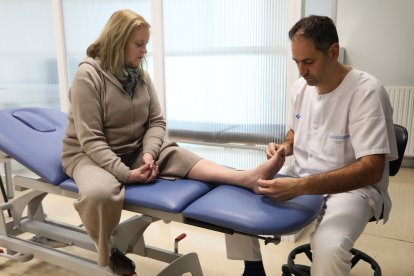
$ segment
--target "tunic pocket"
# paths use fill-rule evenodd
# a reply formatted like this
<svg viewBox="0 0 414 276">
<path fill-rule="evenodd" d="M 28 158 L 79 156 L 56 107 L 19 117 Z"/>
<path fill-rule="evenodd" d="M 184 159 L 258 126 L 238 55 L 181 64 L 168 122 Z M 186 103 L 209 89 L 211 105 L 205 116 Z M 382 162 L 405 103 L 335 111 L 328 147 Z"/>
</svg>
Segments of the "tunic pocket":
<svg viewBox="0 0 414 276">
<path fill-rule="evenodd" d="M 329 133 L 326 146 L 326 152 L 328 159 L 333 165 L 334 167 L 338 168 L 348 164 L 355 160 L 354 156 L 354 152 L 349 134 L 343 134 Z"/>
</svg>

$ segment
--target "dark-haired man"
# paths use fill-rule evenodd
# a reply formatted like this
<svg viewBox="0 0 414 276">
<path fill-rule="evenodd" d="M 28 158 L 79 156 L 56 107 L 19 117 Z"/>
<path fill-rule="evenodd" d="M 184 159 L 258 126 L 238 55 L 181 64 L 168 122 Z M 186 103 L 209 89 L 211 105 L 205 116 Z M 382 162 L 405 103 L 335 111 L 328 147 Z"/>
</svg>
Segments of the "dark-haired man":
<svg viewBox="0 0 414 276">
<path fill-rule="evenodd" d="M 266 195 L 280 201 L 288 200 L 297 196 L 308 194 L 325 194 L 325 206 L 319 217 L 315 231 L 311 234 L 311 245 L 313 256 L 311 275 L 349 275 L 351 267 L 351 249 L 372 216 L 379 219 L 382 213 L 386 222 L 390 211 L 391 202 L 388 192 L 388 161 L 398 158 L 392 118 L 392 108 L 387 94 L 382 84 L 375 78 L 369 74 L 339 63 L 338 58 L 340 46 L 336 28 L 331 18 L 320 16 L 309 16 L 298 21 L 289 32 L 293 60 L 297 64 L 301 78 L 296 81 L 293 87 L 287 124 L 288 131 L 283 144 L 269 144 L 266 153 L 269 158 L 281 147 L 285 148 L 285 154 L 295 156 L 295 164 L 284 171 L 293 178 L 279 178 L 272 180 L 259 180 L 254 192 Z"/>
</svg>

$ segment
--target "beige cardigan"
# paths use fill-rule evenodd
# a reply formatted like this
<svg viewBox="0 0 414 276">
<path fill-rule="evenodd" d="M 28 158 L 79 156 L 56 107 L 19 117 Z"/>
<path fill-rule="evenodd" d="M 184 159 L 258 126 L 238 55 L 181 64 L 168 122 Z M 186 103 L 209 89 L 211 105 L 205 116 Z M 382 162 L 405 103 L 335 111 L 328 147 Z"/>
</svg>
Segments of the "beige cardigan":
<svg viewBox="0 0 414 276">
<path fill-rule="evenodd" d="M 164 140 L 166 125 L 152 81 L 146 71 L 142 83 L 136 88 L 132 99 L 124 90 L 121 84 L 112 73 L 103 71 L 99 66 L 99 61 L 88 57 L 80 64 L 69 91 L 69 98 L 71 105 L 68 115 L 69 124 L 63 141 L 62 158 L 62 164 L 65 171 L 70 176 L 75 164 L 82 156 L 87 155 L 100 166 L 110 172 L 121 182 L 126 182 L 128 178 L 130 169 L 121 160 L 120 155 L 137 151 L 151 154 L 156 160 Z"/>
</svg>

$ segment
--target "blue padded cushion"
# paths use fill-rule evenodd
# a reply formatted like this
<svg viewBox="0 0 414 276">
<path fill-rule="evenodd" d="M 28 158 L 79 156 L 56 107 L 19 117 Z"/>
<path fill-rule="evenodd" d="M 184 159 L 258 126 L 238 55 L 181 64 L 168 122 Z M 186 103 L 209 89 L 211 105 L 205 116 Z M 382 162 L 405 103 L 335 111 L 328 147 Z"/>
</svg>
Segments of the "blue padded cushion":
<svg viewBox="0 0 414 276">
<path fill-rule="evenodd" d="M 215 186 L 207 183 L 189 179 L 180 179 L 174 180 L 158 179 L 153 183 L 148 184 L 126 185 L 125 200 L 124 204 L 145 207 L 158 210 L 176 213 L 180 212 L 191 203 L 212 189 Z"/>
<path fill-rule="evenodd" d="M 261 195 L 256 195 L 250 190 L 235 186 L 225 185 L 220 185 L 210 192 L 187 207 L 183 212 L 185 217 L 194 219 L 248 234 L 275 235 L 281 235 L 296 232 L 314 220 L 319 213 L 323 205 L 323 196 L 301 196 L 285 202 L 277 202 Z"/>
<path fill-rule="evenodd" d="M 46 119 L 31 111 L 24 110 L 21 110 L 13 112 L 13 117 L 14 117 L 33 129 L 40 132 L 51 132 L 56 130 L 56 127 L 52 124 Z"/>
<path fill-rule="evenodd" d="M 55 185 L 57 185 L 68 177 L 64 172 L 61 163 L 61 153 L 62 141 L 67 125 L 67 115 L 57 110 L 35 107 L 29 108 L 13 108 L 0 110 L 0 149 L 17 161 L 31 170 L 45 180 Z"/>
<path fill-rule="evenodd" d="M 78 193 L 78 189 L 77 186 L 72 178 L 69 178 L 65 180 L 58 186 L 61 188 L 65 190 L 67 190 Z"/>
<path fill-rule="evenodd" d="M 202 196 L 213 188 L 213 185 L 194 180 L 186 179 L 169 180 L 161 179 L 157 179 L 154 183 L 146 184 L 127 185 L 126 188 L 124 204 L 142 207 L 176 213 L 180 212 L 192 202 Z M 73 179 L 68 179 L 59 184 L 60 188 L 78 193 L 78 189 Z"/>
</svg>

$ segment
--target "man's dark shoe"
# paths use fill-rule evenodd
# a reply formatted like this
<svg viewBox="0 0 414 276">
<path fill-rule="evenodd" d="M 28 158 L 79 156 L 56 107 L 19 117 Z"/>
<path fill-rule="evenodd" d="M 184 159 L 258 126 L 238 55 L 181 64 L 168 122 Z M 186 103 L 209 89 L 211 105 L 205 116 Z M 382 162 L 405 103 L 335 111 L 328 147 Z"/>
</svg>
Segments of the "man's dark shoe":
<svg viewBox="0 0 414 276">
<path fill-rule="evenodd" d="M 266 275 L 262 261 L 245 261 L 245 268 L 243 274 L 243 276 L 266 276 Z"/>
<path fill-rule="evenodd" d="M 117 248 L 113 248 L 111 251 L 110 260 L 110 264 L 109 266 L 113 272 L 119 275 L 123 275 L 127 276 L 134 275 L 135 271 L 135 263 L 119 250 Z"/>
</svg>

